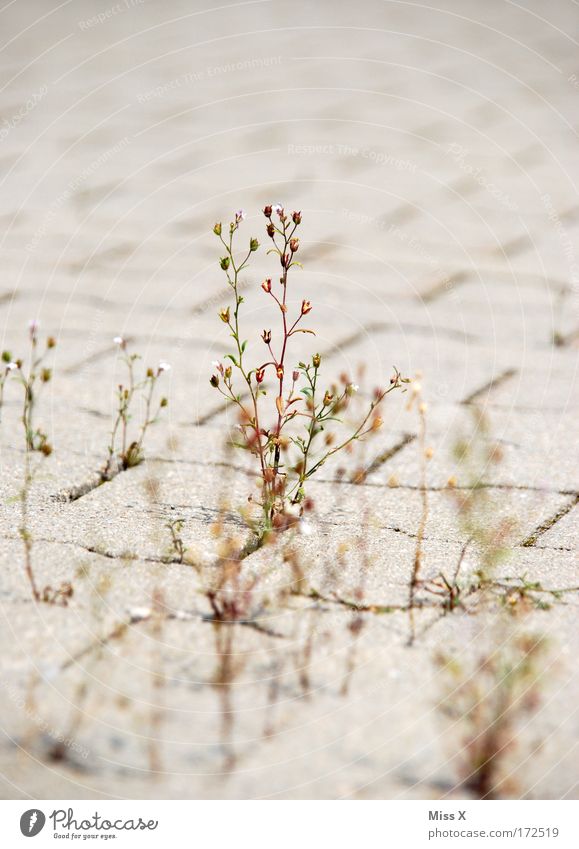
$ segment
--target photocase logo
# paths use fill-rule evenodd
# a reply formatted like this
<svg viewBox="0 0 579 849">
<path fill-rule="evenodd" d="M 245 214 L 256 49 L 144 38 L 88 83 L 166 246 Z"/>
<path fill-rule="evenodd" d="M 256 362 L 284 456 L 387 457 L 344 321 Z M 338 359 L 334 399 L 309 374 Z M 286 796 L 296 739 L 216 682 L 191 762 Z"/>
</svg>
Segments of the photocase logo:
<svg viewBox="0 0 579 849">
<path fill-rule="evenodd" d="M 29 837 L 35 836 L 40 833 L 46 822 L 46 818 L 43 812 L 38 809 L 31 809 L 22 814 L 20 821 L 20 829 L 23 835 Z"/>
</svg>

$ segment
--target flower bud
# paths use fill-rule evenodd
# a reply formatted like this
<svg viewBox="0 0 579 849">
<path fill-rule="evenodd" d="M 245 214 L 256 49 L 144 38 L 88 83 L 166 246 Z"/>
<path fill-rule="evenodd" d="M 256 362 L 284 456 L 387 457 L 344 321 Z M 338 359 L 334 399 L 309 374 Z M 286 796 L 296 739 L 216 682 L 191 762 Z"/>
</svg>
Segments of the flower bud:
<svg viewBox="0 0 579 849">
<path fill-rule="evenodd" d="M 211 376 L 210 381 L 211 386 L 215 387 L 216 389 L 219 385 L 219 379 L 218 375 L 213 375 Z"/>
<path fill-rule="evenodd" d="M 324 396 L 323 403 L 324 406 L 328 406 L 330 405 L 332 401 L 334 396 L 328 391 L 327 390 Z"/>
<path fill-rule="evenodd" d="M 312 359 L 312 363 L 315 368 L 319 368 L 321 361 L 321 354 L 317 353 L 313 355 Z"/>
<path fill-rule="evenodd" d="M 305 315 L 311 311 L 312 307 L 311 302 L 308 302 L 310 301 L 304 299 L 302 302 L 301 309 L 301 315 Z"/>
<path fill-rule="evenodd" d="M 162 397 L 160 401 L 160 407 L 163 408 L 167 407 L 168 405 L 168 400 L 166 397 Z"/>
<path fill-rule="evenodd" d="M 48 336 L 46 344 L 48 349 L 53 349 L 56 345 L 56 341 L 54 337 L 50 336 Z"/>
<path fill-rule="evenodd" d="M 12 362 L 12 357 L 9 351 L 5 350 L 4 350 L 1 357 L 3 362 L 8 363 Z"/>
<path fill-rule="evenodd" d="M 299 374 L 298 370 L 294 370 L 292 373 L 292 377 L 294 384 L 299 378 Z"/>
<path fill-rule="evenodd" d="M 271 330 L 264 330 L 262 334 L 262 338 L 265 344 L 269 344 L 271 341 Z"/>
<path fill-rule="evenodd" d="M 259 384 L 263 382 L 265 373 L 265 369 L 264 368 L 260 368 L 256 370 L 255 374 L 257 383 Z"/>
<path fill-rule="evenodd" d="M 257 251 L 259 247 L 259 243 L 257 239 L 255 238 L 251 238 L 250 241 L 250 251 L 253 252 Z"/>
<path fill-rule="evenodd" d="M 227 271 L 229 267 L 230 263 L 229 257 L 224 257 L 220 259 L 220 265 L 222 270 Z"/>
<path fill-rule="evenodd" d="M 52 374 L 51 369 L 47 368 L 43 368 L 41 371 L 40 377 L 42 382 L 45 383 L 49 382 L 51 378 Z"/>
<path fill-rule="evenodd" d="M 276 374 L 278 379 L 283 379 L 284 375 L 284 368 L 283 364 L 277 364 L 276 367 Z"/>
<path fill-rule="evenodd" d="M 266 205 L 263 210 L 264 215 L 265 215 L 267 219 L 271 218 L 272 212 L 272 206 L 270 205 Z"/>
<path fill-rule="evenodd" d="M 270 222 L 267 226 L 266 230 L 267 234 L 270 238 L 273 238 L 275 234 L 275 228 L 274 224 Z"/>
<path fill-rule="evenodd" d="M 219 313 L 219 316 L 224 323 L 229 323 L 230 317 L 230 308 L 228 307 L 226 308 L 222 308 Z"/>
<path fill-rule="evenodd" d="M 299 239 L 294 237 L 294 238 L 290 239 L 290 250 L 294 253 L 298 251 L 299 247 Z"/>
<path fill-rule="evenodd" d="M 301 211 L 294 211 L 292 215 L 292 220 L 294 224 L 299 225 L 301 222 Z"/>
<path fill-rule="evenodd" d="M 215 235 L 220 236 L 222 231 L 222 226 L 220 222 L 217 222 L 214 226 L 213 231 Z"/>
<path fill-rule="evenodd" d="M 266 278 L 261 285 L 263 290 L 267 293 L 271 293 L 271 278 Z"/>
</svg>

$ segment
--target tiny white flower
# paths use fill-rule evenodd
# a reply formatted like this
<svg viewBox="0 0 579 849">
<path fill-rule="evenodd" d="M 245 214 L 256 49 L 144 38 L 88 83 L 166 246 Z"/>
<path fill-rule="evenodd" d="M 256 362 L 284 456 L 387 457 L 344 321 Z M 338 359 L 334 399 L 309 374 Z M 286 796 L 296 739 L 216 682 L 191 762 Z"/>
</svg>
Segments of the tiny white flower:
<svg viewBox="0 0 579 849">
<path fill-rule="evenodd" d="M 240 209 L 236 212 L 236 216 L 239 220 L 243 220 L 246 218 L 246 214 L 245 210 L 241 209 Z"/>
<path fill-rule="evenodd" d="M 299 523 L 299 530 L 302 535 L 309 536 L 313 534 L 314 530 L 313 525 L 302 518 Z"/>
<path fill-rule="evenodd" d="M 352 392 L 356 392 L 359 390 L 359 386 L 355 384 L 351 384 L 351 388 Z"/>
<path fill-rule="evenodd" d="M 161 361 L 158 366 L 159 372 L 163 372 L 167 371 L 171 369 L 171 365 L 166 362 L 162 361 Z"/>
<path fill-rule="evenodd" d="M 283 210 L 283 206 L 279 203 L 275 203 L 277 204 L 273 204 L 272 208 L 273 212 L 277 213 L 278 214 Z"/>
<path fill-rule="evenodd" d="M 115 336 L 113 340 L 114 344 L 115 344 L 120 346 L 124 344 L 124 340 L 122 336 Z"/>
<path fill-rule="evenodd" d="M 35 336 L 38 331 L 40 327 L 40 323 L 39 321 L 35 319 L 31 319 L 28 323 L 28 328 L 31 336 Z"/>
<path fill-rule="evenodd" d="M 16 362 L 12 361 L 7 364 L 6 368 L 8 371 L 12 371 L 18 368 L 18 364 Z"/>
<path fill-rule="evenodd" d="M 220 362 L 216 360 L 212 361 L 211 365 L 216 368 L 219 368 L 220 364 Z"/>
</svg>

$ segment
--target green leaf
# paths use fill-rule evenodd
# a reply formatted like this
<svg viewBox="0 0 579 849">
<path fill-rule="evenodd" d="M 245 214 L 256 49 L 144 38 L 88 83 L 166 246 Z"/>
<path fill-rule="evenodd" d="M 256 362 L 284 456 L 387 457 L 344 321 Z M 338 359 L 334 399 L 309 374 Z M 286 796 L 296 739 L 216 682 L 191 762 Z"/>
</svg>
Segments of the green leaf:
<svg viewBox="0 0 579 849">
<path fill-rule="evenodd" d="M 239 367 L 238 363 L 235 357 L 231 354 L 227 354 L 223 357 L 226 359 L 228 359 L 237 367 Z"/>
</svg>

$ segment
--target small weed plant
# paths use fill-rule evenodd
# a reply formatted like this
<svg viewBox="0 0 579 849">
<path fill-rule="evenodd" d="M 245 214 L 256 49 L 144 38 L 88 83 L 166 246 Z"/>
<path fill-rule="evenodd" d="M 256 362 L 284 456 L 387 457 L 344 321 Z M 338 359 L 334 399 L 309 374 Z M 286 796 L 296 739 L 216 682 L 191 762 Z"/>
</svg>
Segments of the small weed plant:
<svg viewBox="0 0 579 849">
<path fill-rule="evenodd" d="M 337 427 L 357 388 L 352 382 L 325 384 L 321 374 L 322 357 L 318 352 L 292 365 L 292 343 L 298 334 L 316 334 L 305 322 L 314 307 L 306 298 L 295 308 L 290 297 L 290 282 L 295 269 L 301 267 L 297 260 L 300 244 L 298 233 L 302 220 L 301 212 L 287 213 L 281 205 L 268 205 L 263 210 L 270 253 L 278 262 L 279 278 L 265 278 L 260 285 L 277 319 L 277 329 L 264 329 L 261 336 L 265 355 L 254 363 L 247 363 L 246 349 L 248 344 L 243 328 L 243 297 L 240 293 L 241 275 L 247 270 L 252 256 L 261 247 L 254 236 L 240 253 L 235 242 L 246 214 L 240 210 L 226 229 L 218 222 L 213 229 L 221 244 L 220 266 L 226 276 L 234 302 L 220 309 L 219 318 L 229 329 L 233 347 L 216 366 L 210 380 L 212 386 L 238 408 L 240 438 L 235 444 L 254 455 L 259 467 L 260 497 L 256 500 L 260 515 L 256 529 L 262 541 L 271 529 L 283 530 L 296 522 L 307 504 L 306 486 L 319 469 L 334 455 L 381 427 L 382 423 L 378 407 L 389 393 L 409 382 L 395 369 L 388 386 L 375 392 L 366 411 L 350 431 L 338 437 Z"/>
</svg>

